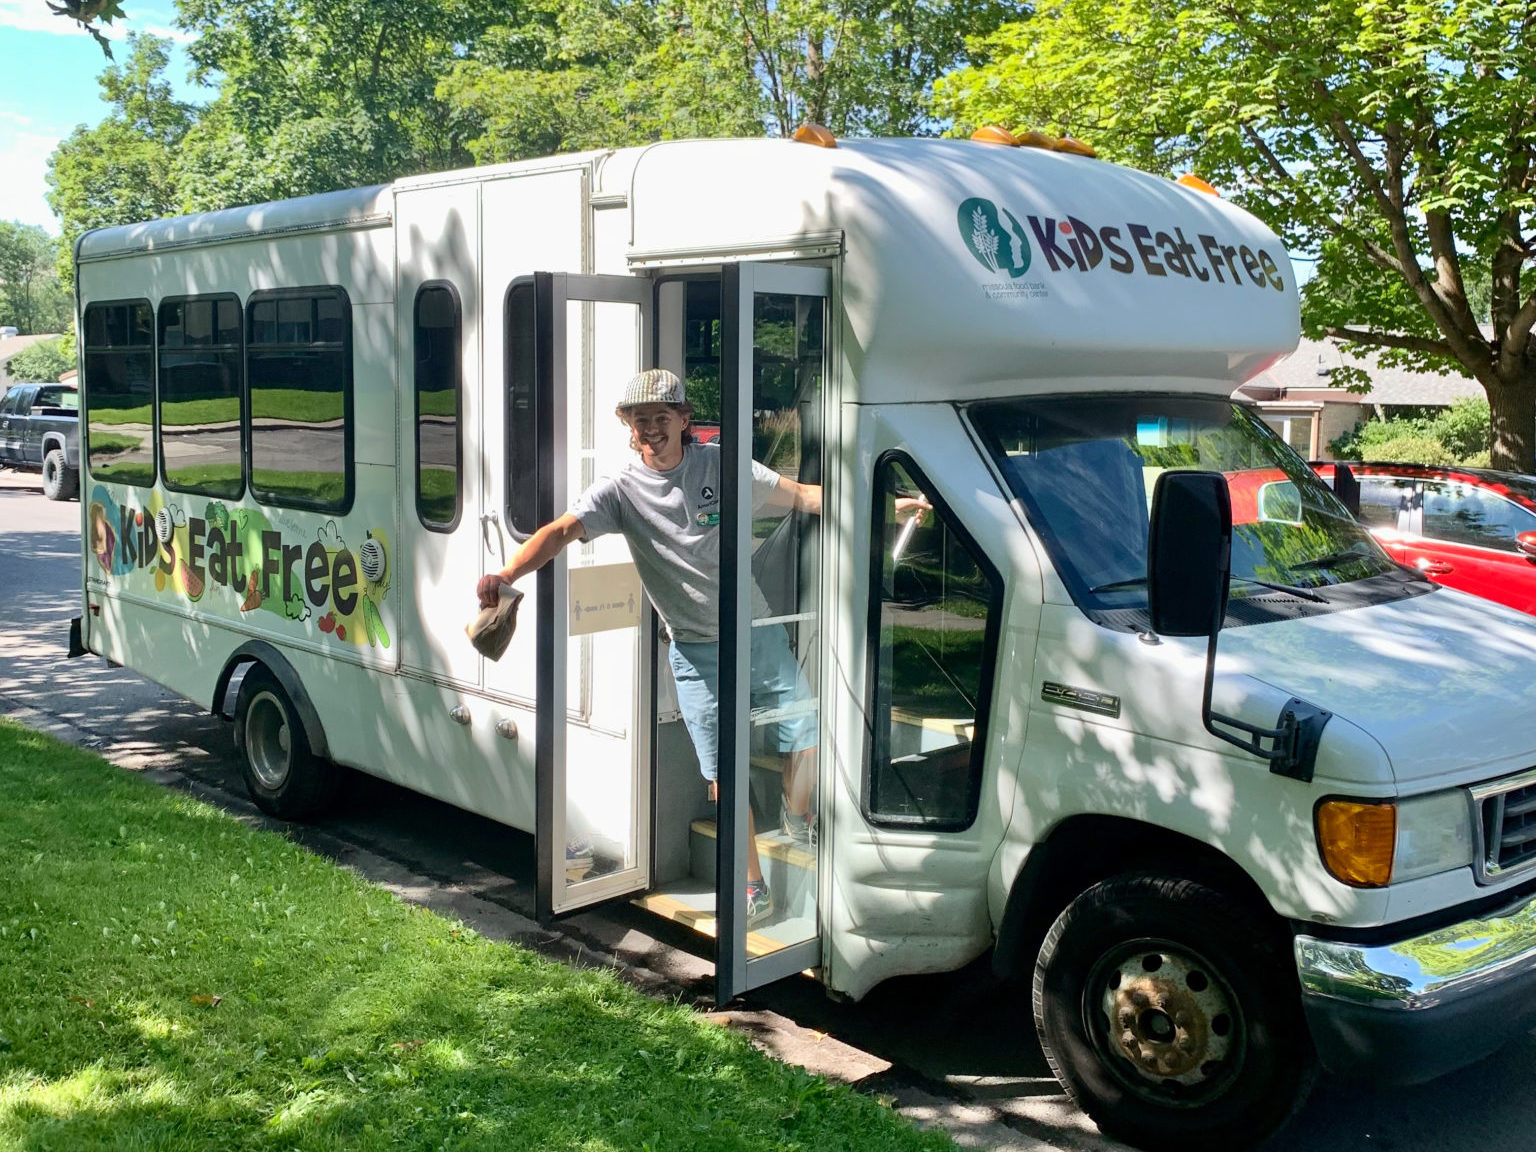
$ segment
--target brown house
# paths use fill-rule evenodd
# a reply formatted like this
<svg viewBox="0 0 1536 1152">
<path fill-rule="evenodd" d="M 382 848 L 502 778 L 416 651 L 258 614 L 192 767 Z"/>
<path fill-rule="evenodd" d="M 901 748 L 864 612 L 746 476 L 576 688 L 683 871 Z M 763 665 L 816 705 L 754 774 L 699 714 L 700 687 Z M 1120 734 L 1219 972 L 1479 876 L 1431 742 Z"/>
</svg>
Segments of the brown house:
<svg viewBox="0 0 1536 1152">
<path fill-rule="evenodd" d="M 1265 421 L 1277 430 L 1304 458 L 1315 460 L 1332 458 L 1328 443 L 1367 419 L 1388 419 L 1405 408 L 1447 407 L 1463 397 L 1484 397 L 1482 386 L 1468 377 L 1377 365 L 1372 357 L 1362 361 L 1341 352 L 1341 341 L 1302 339 L 1296 351 L 1238 389 L 1234 398 L 1252 403 Z M 1347 363 L 1363 366 L 1372 378 L 1372 390 L 1364 395 L 1329 386 L 1333 369 Z"/>
</svg>

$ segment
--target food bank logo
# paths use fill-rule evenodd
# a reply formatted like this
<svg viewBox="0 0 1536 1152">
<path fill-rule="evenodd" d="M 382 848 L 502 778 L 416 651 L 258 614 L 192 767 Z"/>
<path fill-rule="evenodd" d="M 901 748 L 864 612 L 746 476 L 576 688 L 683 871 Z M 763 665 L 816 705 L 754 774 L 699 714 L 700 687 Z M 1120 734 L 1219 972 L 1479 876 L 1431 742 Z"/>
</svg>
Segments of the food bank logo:
<svg viewBox="0 0 1536 1152">
<path fill-rule="evenodd" d="M 973 256 L 993 274 L 1018 278 L 1029 270 L 1032 257 L 1031 247 L 1023 227 L 1011 213 L 982 198 L 968 198 L 959 207 L 957 216 L 961 235 Z"/>
</svg>

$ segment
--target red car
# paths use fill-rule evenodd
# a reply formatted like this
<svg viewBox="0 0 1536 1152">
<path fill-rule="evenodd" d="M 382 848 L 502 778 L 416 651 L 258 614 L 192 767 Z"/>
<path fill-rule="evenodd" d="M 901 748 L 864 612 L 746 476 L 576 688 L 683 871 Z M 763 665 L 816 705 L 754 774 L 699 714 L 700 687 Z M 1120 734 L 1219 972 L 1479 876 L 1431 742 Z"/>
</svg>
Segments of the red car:
<svg viewBox="0 0 1536 1152">
<path fill-rule="evenodd" d="M 1358 517 L 1396 561 L 1415 567 L 1435 582 L 1536 614 L 1536 477 L 1483 469 L 1368 462 L 1347 462 L 1359 485 Z M 1333 485 L 1335 465 L 1323 463 L 1313 465 L 1323 479 Z"/>
</svg>

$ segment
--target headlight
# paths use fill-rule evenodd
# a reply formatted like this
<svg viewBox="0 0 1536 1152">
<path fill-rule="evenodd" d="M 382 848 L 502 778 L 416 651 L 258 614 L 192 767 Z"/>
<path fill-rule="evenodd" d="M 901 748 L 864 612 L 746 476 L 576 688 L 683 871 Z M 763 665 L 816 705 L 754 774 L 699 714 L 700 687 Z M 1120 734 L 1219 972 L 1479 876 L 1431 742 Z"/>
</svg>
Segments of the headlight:
<svg viewBox="0 0 1536 1152">
<path fill-rule="evenodd" d="M 1318 805 L 1315 816 L 1319 847 L 1326 867 L 1337 879 L 1353 887 L 1374 888 L 1471 865 L 1473 857 L 1473 834 L 1470 806 L 1463 791 L 1455 790 L 1400 801 L 1378 802 L 1328 800 Z"/>
</svg>

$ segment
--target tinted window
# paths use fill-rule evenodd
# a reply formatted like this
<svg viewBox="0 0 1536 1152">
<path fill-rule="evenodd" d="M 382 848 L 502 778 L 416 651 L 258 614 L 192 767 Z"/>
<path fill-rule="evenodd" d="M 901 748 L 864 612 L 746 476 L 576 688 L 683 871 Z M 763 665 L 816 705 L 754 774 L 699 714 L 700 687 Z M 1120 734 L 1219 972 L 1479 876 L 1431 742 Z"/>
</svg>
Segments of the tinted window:
<svg viewBox="0 0 1536 1152">
<path fill-rule="evenodd" d="M 26 389 L 19 387 L 13 387 L 4 394 L 4 399 L 0 403 L 0 414 L 13 414 L 19 410 L 21 398 Z"/>
<path fill-rule="evenodd" d="M 994 668 L 1002 593 L 1001 579 L 949 512 L 931 498 L 930 489 L 909 464 L 888 458 L 877 467 L 873 538 L 876 548 L 871 626 L 872 741 L 864 810 L 872 821 L 956 829 L 968 826 L 975 817 L 980 789 L 984 732 Z M 935 506 L 914 518 L 912 507 L 897 508 L 897 501 L 924 501 Z"/>
<path fill-rule="evenodd" d="M 78 394 L 75 389 L 61 386 L 51 386 L 40 389 L 34 407 L 42 407 L 61 408 L 73 410 L 78 409 Z"/>
<path fill-rule="evenodd" d="M 163 301 L 159 310 L 159 420 L 161 469 L 167 486 L 178 490 L 237 499 L 244 490 L 241 435 L 243 411 L 241 310 L 238 299 L 233 295 Z"/>
<path fill-rule="evenodd" d="M 89 305 L 84 311 L 84 353 L 82 379 L 89 415 L 85 444 L 89 469 L 95 479 L 144 486 L 154 483 L 153 433 L 154 349 L 154 315 L 147 301 Z"/>
<path fill-rule="evenodd" d="M 1402 531 L 1414 531 L 1413 514 L 1420 506 L 1421 494 L 1414 479 L 1398 477 L 1359 476 L 1360 500 L 1359 520 L 1366 525 Z"/>
<path fill-rule="evenodd" d="M 1522 532 L 1536 530 L 1536 516 L 1495 493 L 1460 481 L 1425 480 L 1423 486 L 1423 535 L 1430 538 L 1506 551 L 1517 551 L 1515 536 Z"/>
<path fill-rule="evenodd" d="M 506 301 L 507 477 L 507 521 L 514 536 L 524 539 L 537 529 L 538 438 L 536 392 L 536 315 L 534 281 L 521 279 L 509 288 Z"/>
<path fill-rule="evenodd" d="M 460 512 L 460 475 L 462 454 L 460 428 L 461 380 L 460 355 L 460 309 L 457 295 L 447 286 L 433 285 L 422 287 L 416 298 L 414 321 L 415 436 L 417 455 L 417 479 L 416 502 L 419 517 L 428 528 L 450 529 L 457 523 Z"/>
<path fill-rule="evenodd" d="M 258 498 L 268 503 L 340 511 L 348 509 L 352 496 L 350 303 L 341 288 L 327 287 L 252 295 L 247 307 L 247 365 L 250 400 L 251 488 Z"/>
</svg>

